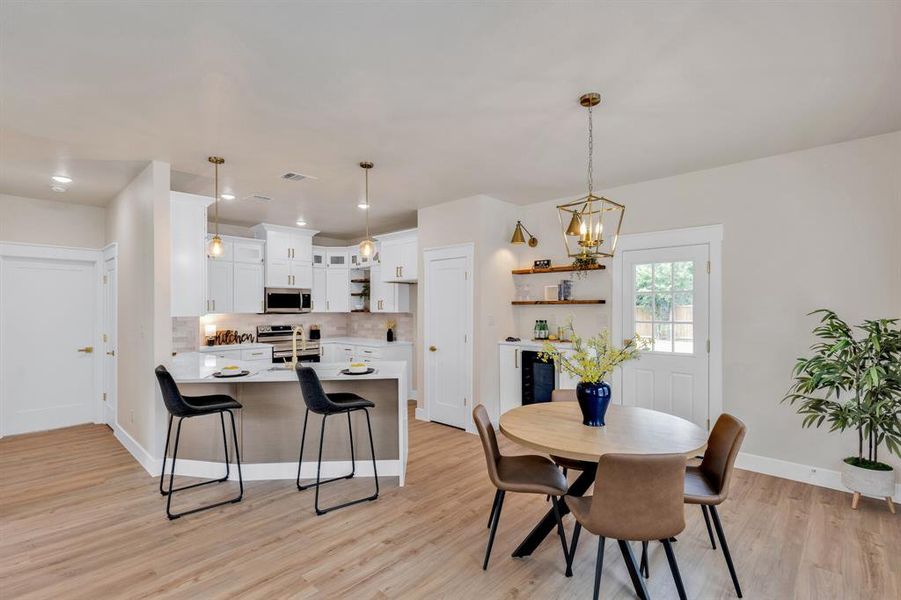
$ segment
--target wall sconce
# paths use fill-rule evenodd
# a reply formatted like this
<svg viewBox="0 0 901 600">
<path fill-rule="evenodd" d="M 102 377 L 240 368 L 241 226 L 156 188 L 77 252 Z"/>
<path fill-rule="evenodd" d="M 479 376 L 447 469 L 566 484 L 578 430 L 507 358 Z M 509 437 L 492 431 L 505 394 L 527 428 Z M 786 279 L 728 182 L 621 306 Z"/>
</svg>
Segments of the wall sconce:
<svg viewBox="0 0 901 600">
<path fill-rule="evenodd" d="M 528 241 L 528 246 L 533 248 L 538 245 L 538 239 L 529 232 L 527 228 L 518 220 L 515 227 L 514 233 L 510 242 L 512 244 L 522 244 L 526 243 L 524 232 L 529 236 Z"/>
</svg>

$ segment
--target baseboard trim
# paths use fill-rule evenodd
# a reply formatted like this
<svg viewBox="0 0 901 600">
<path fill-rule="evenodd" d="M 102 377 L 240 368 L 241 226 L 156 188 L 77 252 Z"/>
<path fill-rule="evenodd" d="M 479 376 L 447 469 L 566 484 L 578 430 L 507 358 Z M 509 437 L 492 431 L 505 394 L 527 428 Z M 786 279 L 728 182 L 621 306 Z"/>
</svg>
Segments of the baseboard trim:
<svg viewBox="0 0 901 600">
<path fill-rule="evenodd" d="M 113 434 L 120 443 L 150 475 L 156 476 L 160 473 L 161 461 L 155 458 L 139 443 L 117 423 L 113 427 Z"/>
<path fill-rule="evenodd" d="M 844 492 L 851 493 L 841 482 L 841 472 L 762 456 L 745 453 L 739 453 L 736 462 L 736 467 L 742 469 L 835 490 Z M 893 501 L 901 503 L 901 484 L 896 483 Z"/>
<path fill-rule="evenodd" d="M 297 475 L 297 462 L 281 462 L 279 463 L 241 463 L 242 474 L 244 481 L 269 480 L 295 480 Z M 212 479 L 224 476 L 225 464 L 219 462 L 178 459 L 176 463 L 176 475 Z M 334 478 L 351 472 L 351 461 L 326 461 L 322 463 L 320 478 Z M 400 460 L 376 460 L 376 466 L 379 477 L 397 477 L 400 473 Z M 373 477 L 372 461 L 361 459 L 356 461 L 355 476 L 364 477 Z M 301 478 L 306 479 L 316 479 L 317 462 L 304 462 L 301 471 Z M 229 480 L 237 480 L 237 464 L 231 463 Z M 171 466 L 171 459 L 166 460 L 167 471 Z"/>
<path fill-rule="evenodd" d="M 423 421 L 429 421 L 429 420 L 426 415 L 425 410 L 422 408 L 417 407 L 415 410 L 415 414 L 414 415 L 416 419 L 416 420 Z"/>
</svg>

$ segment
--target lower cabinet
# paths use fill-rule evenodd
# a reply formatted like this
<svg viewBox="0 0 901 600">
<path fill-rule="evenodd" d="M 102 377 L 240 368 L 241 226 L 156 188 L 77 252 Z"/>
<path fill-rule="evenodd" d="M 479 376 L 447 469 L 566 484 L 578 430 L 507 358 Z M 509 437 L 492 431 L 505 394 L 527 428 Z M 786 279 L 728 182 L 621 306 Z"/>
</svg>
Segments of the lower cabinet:
<svg viewBox="0 0 901 600">
<path fill-rule="evenodd" d="M 522 383 L 521 350 L 518 346 L 504 345 L 499 345 L 499 408 L 501 414 L 521 405 L 522 397 Z"/>
</svg>

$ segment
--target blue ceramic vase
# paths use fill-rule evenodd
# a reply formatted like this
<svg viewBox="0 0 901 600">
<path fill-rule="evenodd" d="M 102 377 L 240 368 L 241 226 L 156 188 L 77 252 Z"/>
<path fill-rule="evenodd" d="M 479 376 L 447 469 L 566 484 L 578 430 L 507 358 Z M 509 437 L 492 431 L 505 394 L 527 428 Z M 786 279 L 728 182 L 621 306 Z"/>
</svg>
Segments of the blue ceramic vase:
<svg viewBox="0 0 901 600">
<path fill-rule="evenodd" d="M 605 415 L 609 405 L 611 397 L 611 387 L 605 382 L 601 381 L 596 383 L 580 382 L 577 384 L 576 391 L 577 398 L 583 417 L 583 424 L 587 426 L 596 427 L 600 427 L 605 425 Z"/>
</svg>

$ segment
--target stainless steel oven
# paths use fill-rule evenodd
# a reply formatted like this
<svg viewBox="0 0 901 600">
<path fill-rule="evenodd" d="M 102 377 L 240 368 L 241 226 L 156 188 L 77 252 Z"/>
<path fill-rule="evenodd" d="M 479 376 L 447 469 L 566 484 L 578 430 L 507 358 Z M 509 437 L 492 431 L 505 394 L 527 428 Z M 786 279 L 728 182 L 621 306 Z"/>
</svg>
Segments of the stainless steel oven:
<svg viewBox="0 0 901 600">
<path fill-rule="evenodd" d="M 257 342 L 273 344 L 272 363 L 283 363 L 292 361 L 292 334 L 294 325 L 262 325 L 257 327 Z M 309 340 L 303 341 L 298 335 L 297 348 L 298 362 L 321 362 L 321 347 L 318 340 Z"/>
<path fill-rule="evenodd" d="M 311 311 L 311 292 L 307 289 L 277 288 L 265 288 L 265 313 L 307 313 Z"/>
</svg>

